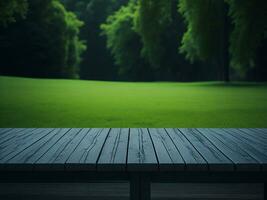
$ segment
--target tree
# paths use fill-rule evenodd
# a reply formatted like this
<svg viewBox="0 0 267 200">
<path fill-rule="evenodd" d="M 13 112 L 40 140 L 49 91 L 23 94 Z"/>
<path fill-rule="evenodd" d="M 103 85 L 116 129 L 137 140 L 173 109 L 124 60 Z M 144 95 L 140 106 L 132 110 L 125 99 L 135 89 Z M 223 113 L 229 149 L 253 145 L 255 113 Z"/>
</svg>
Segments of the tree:
<svg viewBox="0 0 267 200">
<path fill-rule="evenodd" d="M 114 65 L 114 61 L 110 53 L 106 47 L 106 39 L 101 33 L 100 25 L 106 21 L 107 17 L 120 8 L 120 7 L 128 2 L 128 0 L 62 0 L 68 9 L 74 12 L 78 15 L 80 20 L 84 21 L 85 26 L 81 30 L 80 37 L 84 40 L 86 40 L 87 49 L 84 54 L 84 58 L 81 63 L 80 78 L 84 79 L 115 80 L 116 78 L 117 69 Z"/>
<path fill-rule="evenodd" d="M 231 63 L 232 67 L 236 69 L 243 76 L 252 68 L 256 66 L 257 60 L 257 56 L 260 52 L 258 51 L 263 43 L 264 37 L 266 37 L 267 25 L 267 4 L 265 0 L 253 0 L 255 1 L 247 0 L 226 0 L 230 7 L 230 16 L 233 22 L 234 29 L 231 35 L 230 43 Z M 266 65 L 266 63 L 262 63 L 262 65 Z"/>
<path fill-rule="evenodd" d="M 203 0 L 199 1 L 191 0 L 179 0 L 179 11 L 184 17 L 185 21 L 187 25 L 187 30 L 183 37 L 182 44 L 180 48 L 180 52 L 185 54 L 187 59 L 193 62 L 197 60 L 208 61 L 218 66 L 218 70 L 222 72 L 220 76 L 222 80 L 229 81 L 229 66 L 228 45 L 229 27 L 230 23 L 227 20 L 227 16 L 228 12 L 227 7 L 223 0 Z"/>
<path fill-rule="evenodd" d="M 222 70 L 222 80 L 229 81 L 229 71 L 230 65 L 235 71 L 235 73 L 242 77 L 251 69 L 256 66 L 258 55 L 261 55 L 260 49 L 267 49 L 263 47 L 267 26 L 267 14 L 266 16 L 267 5 L 266 1 L 262 0 L 253 1 L 249 0 L 203 0 L 199 1 L 189 0 L 180 0 L 179 5 L 179 12 L 183 15 L 188 26 L 185 34 L 184 35 L 182 44 L 180 51 L 185 54 L 187 58 L 193 62 L 194 60 L 210 61 L 218 63 L 221 67 L 218 68 Z"/>
<path fill-rule="evenodd" d="M 66 62 L 65 67 L 66 65 L 65 77 L 70 76 L 70 77 L 74 75 L 78 77 L 79 76 L 80 64 L 82 60 L 81 56 L 87 48 L 85 44 L 85 41 L 80 40 L 79 36 L 80 30 L 84 23 L 82 21 L 78 20 L 75 14 L 71 12 L 67 12 L 66 18 L 67 26 L 67 32 L 66 30 L 67 36 L 66 48 L 67 52 L 66 57 Z"/>
<path fill-rule="evenodd" d="M 10 23 L 15 22 L 17 17 L 21 17 L 24 18 L 26 14 L 28 7 L 28 5 L 27 0 L 9 0 L 3 1 L 4 0 L 0 1 L 0 25 L 4 25 L 5 26 Z"/>
<path fill-rule="evenodd" d="M 110 49 L 115 61 L 115 64 L 119 67 L 118 71 L 119 77 L 125 80 L 140 81 L 151 80 L 153 75 L 149 69 L 148 63 L 141 57 L 142 42 L 140 36 L 135 32 L 134 27 L 134 23 L 135 17 L 137 13 L 137 6 L 135 2 L 130 1 L 128 5 L 122 7 L 116 12 L 112 15 L 108 17 L 106 23 L 101 25 L 103 33 L 107 38 L 107 48 Z"/>
<path fill-rule="evenodd" d="M 43 25 L 45 31 L 44 34 L 48 34 L 47 42 L 49 50 L 47 48 L 50 61 L 51 61 L 50 66 L 54 69 L 58 68 L 57 75 L 68 78 L 73 78 L 78 76 L 79 68 L 79 64 L 81 60 L 81 53 L 85 50 L 85 46 L 82 41 L 79 40 L 79 31 L 83 24 L 83 22 L 79 21 L 74 13 L 67 12 L 63 5 L 58 1 L 52 0 L 46 11 L 43 12 L 48 16 L 44 17 L 45 21 Z M 50 36 L 53 35 L 53 37 Z"/>
<path fill-rule="evenodd" d="M 144 57 L 145 55 L 153 67 L 158 68 L 162 65 L 162 58 L 165 49 L 163 48 L 164 42 L 162 39 L 162 35 L 163 33 L 171 22 L 171 15 L 172 11 L 171 10 L 172 6 L 171 4 L 175 1 L 169 0 L 156 0 L 158 1 L 150 0 L 139 0 L 138 14 L 136 20 L 136 29 L 140 35 L 142 39 L 144 45 L 143 50 Z"/>
<path fill-rule="evenodd" d="M 154 69 L 156 79 L 159 80 L 185 81 L 198 79 L 197 75 L 192 73 L 193 68 L 198 64 L 192 65 L 187 61 L 185 60 L 184 56 L 179 54 L 178 49 L 180 45 L 185 29 L 182 16 L 177 11 L 178 0 L 138 0 L 138 9 L 135 21 L 135 28 L 139 35 L 141 36 L 143 45 L 142 52 L 143 57 L 147 60 Z M 195 70 L 199 73 L 202 70 Z"/>
<path fill-rule="evenodd" d="M 2 28 L 0 32 L 0 37 L 5 41 L 0 50 L 3 58 L 0 61 L 0 72 L 4 74 L 13 75 L 20 75 L 38 77 L 76 78 L 78 74 L 78 66 L 81 54 L 85 47 L 78 37 L 80 28 L 83 24 L 73 13 L 67 12 L 62 4 L 57 0 L 29 0 L 29 9 L 25 20 L 21 20 Z"/>
</svg>

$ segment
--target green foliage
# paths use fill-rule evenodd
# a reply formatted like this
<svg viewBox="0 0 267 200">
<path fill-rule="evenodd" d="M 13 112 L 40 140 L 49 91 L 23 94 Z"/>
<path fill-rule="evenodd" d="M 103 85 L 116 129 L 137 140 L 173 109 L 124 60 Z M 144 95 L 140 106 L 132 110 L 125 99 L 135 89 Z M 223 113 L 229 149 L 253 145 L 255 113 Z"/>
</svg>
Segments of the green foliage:
<svg viewBox="0 0 267 200">
<path fill-rule="evenodd" d="M 107 48 L 111 51 L 116 63 L 119 67 L 119 76 L 123 75 L 128 80 L 177 80 L 181 81 L 186 80 L 195 80 L 202 75 L 192 75 L 192 71 L 195 65 L 190 65 L 177 50 L 185 29 L 182 18 L 177 11 L 177 5 L 178 1 L 174 0 L 162 1 L 139 1 L 130 1 L 128 5 L 123 7 L 108 18 L 106 23 L 101 26 L 104 34 L 107 38 Z M 199 66 L 195 71 L 201 74 L 202 67 Z"/>
<path fill-rule="evenodd" d="M 0 50 L 0 74 L 41 77 L 62 77 L 73 78 L 79 76 L 84 79 L 116 80 L 120 79 L 129 80 L 172 80 L 185 81 L 215 79 L 228 81 L 230 61 L 233 68 L 231 72 L 233 77 L 240 77 L 240 75 L 263 77 L 262 80 L 266 79 L 266 56 L 267 40 L 266 36 L 267 24 L 267 5 L 266 0 L 0 0 L 0 37 L 1 41 Z"/>
<path fill-rule="evenodd" d="M 164 42 L 165 42 L 162 38 L 162 34 L 166 29 L 172 20 L 171 16 L 172 10 L 172 6 L 173 0 L 139 0 L 138 3 L 139 4 L 138 9 L 138 13 L 135 24 L 137 32 L 141 35 L 142 41 L 144 46 L 143 49 L 143 55 L 146 57 L 153 67 L 158 68 L 162 65 L 162 61 L 164 53 Z"/>
<path fill-rule="evenodd" d="M 124 6 L 119 10 L 112 15 L 108 17 L 106 24 L 102 24 L 101 26 L 103 33 L 107 38 L 107 47 L 111 52 L 114 57 L 116 65 L 120 66 L 119 67 L 119 72 L 120 77 L 127 77 L 131 80 L 140 80 L 141 76 L 140 72 L 145 70 L 141 68 L 146 68 L 145 61 L 141 57 L 141 53 L 142 45 L 140 36 L 135 32 L 134 27 L 134 20 L 137 13 L 137 6 L 135 2 L 131 2 L 126 6 Z"/>
<path fill-rule="evenodd" d="M 183 15 L 188 26 L 183 38 L 182 44 L 180 51 L 186 55 L 186 58 L 192 62 L 196 60 L 209 61 L 215 61 L 221 64 L 226 72 L 229 67 L 229 62 L 234 69 L 236 74 L 244 76 L 249 69 L 256 66 L 257 58 L 259 51 L 259 47 L 263 44 L 264 34 L 267 28 L 267 17 L 266 12 L 267 8 L 267 4 L 265 0 L 201 0 L 197 1 L 193 0 L 180 0 L 179 5 L 179 12 Z M 229 12 L 225 9 L 229 4 Z M 231 55 L 231 59 L 227 55 L 229 51 Z M 230 26 L 232 22 L 232 27 Z"/>
<path fill-rule="evenodd" d="M 15 22 L 17 17 L 21 17 L 24 18 L 26 14 L 28 7 L 28 5 L 27 0 L 1 0 L 0 3 L 0 25 L 4 25 L 5 26 L 10 23 Z"/>
<path fill-rule="evenodd" d="M 180 52 L 185 54 L 187 59 L 188 59 L 192 62 L 199 59 L 202 60 L 206 60 L 213 59 L 218 57 L 218 53 L 221 47 L 220 40 L 222 32 L 222 25 L 223 19 L 221 14 L 222 10 L 221 3 L 222 5 L 222 0 L 179 0 L 179 12 L 184 16 L 187 26 L 187 30 L 183 37 L 182 44 L 180 48 Z"/>
<path fill-rule="evenodd" d="M 135 29 L 141 37 L 143 45 L 142 51 L 142 55 L 154 69 L 155 79 L 158 80 L 167 80 L 184 81 L 195 80 L 199 77 L 203 77 L 202 67 L 197 63 L 190 65 L 190 63 L 178 52 L 185 29 L 182 16 L 177 11 L 178 0 L 160 0 L 156 1 L 152 0 L 138 0 L 138 8 L 135 20 Z M 191 73 L 194 69 L 196 73 Z"/>
<path fill-rule="evenodd" d="M 51 38 L 51 45 L 56 44 L 58 48 L 51 48 L 55 50 L 55 55 L 58 55 L 59 60 L 58 67 L 60 67 L 62 77 L 67 77 L 72 78 L 78 75 L 78 67 L 81 60 L 80 55 L 86 48 L 82 41 L 79 40 L 79 31 L 83 24 L 83 22 L 78 19 L 75 14 L 71 12 L 67 12 L 63 5 L 58 1 L 52 0 L 48 12 L 51 14 L 47 16 L 47 20 L 44 25 L 48 28 L 48 31 L 55 36 Z"/>
<path fill-rule="evenodd" d="M 250 68 L 255 67 L 257 56 L 258 49 L 262 42 L 266 33 L 267 27 L 267 4 L 265 0 L 226 0 L 230 6 L 230 15 L 233 21 L 234 28 L 233 32 L 231 36 L 231 43 L 230 50 L 232 57 L 232 66 L 244 75 Z"/>
<path fill-rule="evenodd" d="M 80 68 L 81 68 L 80 73 L 81 78 L 86 79 L 96 79 L 113 80 L 117 78 L 117 68 L 114 64 L 114 61 L 109 51 L 106 47 L 106 38 L 101 35 L 102 30 L 100 29 L 100 25 L 105 22 L 107 17 L 110 15 L 122 5 L 128 2 L 128 0 L 60 0 L 63 2 L 67 9 L 72 11 L 76 13 L 80 20 L 84 21 L 84 25 L 81 30 L 80 37 L 81 39 L 86 40 L 87 49 L 83 55 L 85 55 L 81 63 Z"/>
<path fill-rule="evenodd" d="M 72 12 L 67 12 L 63 5 L 57 0 L 28 0 L 29 6 L 29 10 L 25 20 L 20 21 L 2 29 L 0 36 L 5 39 L 7 46 L 1 52 L 4 58 L 0 62 L 2 69 L 0 70 L 7 74 L 46 77 L 57 77 L 74 78 L 78 76 L 78 67 L 81 57 L 81 53 L 85 50 L 85 46 L 82 41 L 79 40 L 79 32 L 80 28 L 83 24 Z"/>
</svg>

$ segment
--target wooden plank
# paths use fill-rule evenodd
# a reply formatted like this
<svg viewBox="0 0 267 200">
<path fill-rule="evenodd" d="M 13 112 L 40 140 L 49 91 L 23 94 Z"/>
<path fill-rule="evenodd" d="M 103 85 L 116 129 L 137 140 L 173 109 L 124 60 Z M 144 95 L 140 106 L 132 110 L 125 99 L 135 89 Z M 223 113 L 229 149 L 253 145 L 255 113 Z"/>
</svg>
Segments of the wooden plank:
<svg viewBox="0 0 267 200">
<path fill-rule="evenodd" d="M 234 133 L 238 134 L 243 137 L 250 141 L 251 143 L 255 143 L 259 145 L 265 146 L 266 143 L 259 135 L 252 132 L 248 130 L 244 129 L 234 129 L 232 130 L 231 128 L 231 131 L 236 132 Z"/>
<path fill-rule="evenodd" d="M 251 128 L 247 129 L 243 129 L 248 132 L 249 131 L 252 133 L 257 134 L 255 135 L 262 137 L 266 142 L 267 140 L 267 134 L 266 129 L 260 129 Z"/>
<path fill-rule="evenodd" d="M 195 148 L 187 139 L 178 129 L 174 129 L 168 128 L 170 129 L 166 129 L 167 132 L 170 137 L 178 150 L 183 158 L 183 159 L 185 162 L 186 166 L 186 170 L 192 171 L 190 170 L 196 171 L 194 170 L 200 171 L 209 169 L 207 163 L 200 154 Z"/>
<path fill-rule="evenodd" d="M 209 170 L 214 171 L 230 171 L 234 170 L 234 166 L 231 160 L 228 159 L 214 144 L 201 134 L 195 129 L 188 129 L 182 128 L 184 129 L 179 129 L 182 133 L 195 148 L 202 156 L 207 162 L 209 167 Z"/>
<path fill-rule="evenodd" d="M 11 131 L 13 128 L 0 128 L 0 136 L 7 132 Z"/>
<path fill-rule="evenodd" d="M 108 171 L 122 171 L 126 170 L 127 149 L 128 145 L 129 133 L 129 129 L 118 129 L 112 128 L 108 136 L 104 145 L 97 164 L 97 169 L 103 171 L 101 170 Z"/>
<path fill-rule="evenodd" d="M 63 151 L 59 154 L 53 162 L 55 164 L 64 164 L 68 159 L 72 153 L 78 146 L 84 138 L 88 133 L 90 129 L 88 128 L 83 128 L 85 129 L 81 129 L 75 136 L 66 146 Z"/>
<path fill-rule="evenodd" d="M 42 129 L 25 129 L 21 131 L 18 131 L 16 134 L 15 132 L 13 137 L 6 140 L 2 143 L 0 145 L 0 158 L 1 156 L 1 155 L 5 155 L 7 153 L 13 148 L 14 150 L 26 142 L 27 142 L 28 138 L 30 138 L 34 135 L 36 134 L 40 134 L 40 133 L 45 130 Z"/>
<path fill-rule="evenodd" d="M 255 136 L 263 142 L 266 143 L 267 141 L 267 135 L 261 131 L 256 131 L 255 129 L 241 128 L 243 129 L 239 129 L 249 135 L 253 136 L 254 138 Z"/>
<path fill-rule="evenodd" d="M 34 164 L 44 155 L 59 142 L 59 140 L 67 134 L 72 129 L 68 128 L 63 128 L 62 129 L 58 129 L 54 130 L 57 131 L 54 137 L 49 140 L 35 152 L 25 160 L 25 163 L 30 164 Z"/>
<path fill-rule="evenodd" d="M 39 159 L 35 162 L 35 170 L 64 170 L 64 164 L 60 163 L 61 164 L 53 164 L 57 158 L 62 152 L 66 150 L 66 148 L 71 141 L 80 133 L 81 129 L 79 128 L 73 128 L 66 134 L 52 147 Z"/>
<path fill-rule="evenodd" d="M 36 129 L 32 131 L 28 132 L 26 128 L 22 133 L 22 134 L 17 136 L 17 137 L 12 140 L 11 140 L 6 143 L 2 144 L 0 148 L 1 148 L 0 155 L 0 160 L 4 161 L 9 158 L 13 155 L 21 151 L 21 149 L 26 147 L 30 145 L 32 143 L 30 142 L 35 142 L 36 137 L 38 139 L 43 136 L 43 135 L 45 131 L 45 135 L 47 129 Z"/>
<path fill-rule="evenodd" d="M 6 163 L 11 164 L 15 171 L 16 170 L 32 170 L 34 167 L 34 162 L 38 159 L 44 154 L 44 150 L 48 151 L 47 150 L 47 146 L 49 149 L 53 143 L 56 143 L 53 141 L 57 141 L 57 138 L 61 136 L 62 134 L 66 133 L 66 129 L 65 131 L 61 131 L 61 129 L 54 129 L 54 130 L 50 132 L 50 133 L 40 140 L 11 159 Z M 10 165 L 9 169 L 11 167 Z"/>
<path fill-rule="evenodd" d="M 246 152 L 253 158 L 258 161 L 261 165 L 261 167 L 264 171 L 267 170 L 267 144 L 263 145 L 262 145 L 250 140 L 248 137 L 244 137 L 245 134 L 239 130 L 237 129 L 220 129 L 225 132 L 226 135 L 225 136 L 231 140 L 234 143 Z"/>
<path fill-rule="evenodd" d="M 0 128 L 0 134 L 8 129 L 8 128 Z M 9 129 L 10 129 L 11 128 L 9 128 Z"/>
<path fill-rule="evenodd" d="M 35 128 L 30 129 L 18 128 L 19 129 L 14 129 L 10 132 L 7 133 L 9 134 L 4 135 L 0 140 L 0 146 L 4 145 L 2 144 L 7 144 L 7 142 L 12 143 L 13 141 L 11 140 L 18 138 L 19 138 L 24 135 L 26 135 L 26 136 L 30 134 L 31 134 L 32 131 L 36 130 L 36 128 L 34 129 Z"/>
<path fill-rule="evenodd" d="M 134 129 L 130 129 L 130 133 L 128 150 L 127 169 L 129 171 L 153 171 L 158 170 L 158 163 L 154 148 L 149 134 L 147 129 L 144 129 L 136 128 Z"/>
<path fill-rule="evenodd" d="M 242 140 L 243 142 L 247 143 L 252 146 L 258 151 L 266 155 L 267 157 L 267 143 L 266 143 L 255 134 L 249 135 L 251 134 L 247 134 L 240 129 L 222 129 L 225 131 L 238 138 L 238 140 Z"/>
<path fill-rule="evenodd" d="M 252 130 L 257 131 L 266 135 L 267 135 L 267 128 L 251 128 L 253 129 L 249 129 Z"/>
<path fill-rule="evenodd" d="M 267 139 L 260 133 L 258 133 L 251 130 L 253 129 L 246 129 L 242 128 L 244 129 L 239 129 L 243 134 L 244 132 L 244 136 L 249 137 L 251 141 L 252 139 L 254 143 L 259 145 L 263 147 L 261 148 L 264 148 L 264 150 L 266 149 Z"/>
<path fill-rule="evenodd" d="M 1 143 L 4 139 L 6 137 L 11 134 L 12 136 L 12 133 L 16 132 L 16 129 L 11 129 L 13 128 L 9 129 L 2 129 L 2 132 L 0 134 L 0 145 Z"/>
<path fill-rule="evenodd" d="M 242 131 L 252 136 L 257 136 L 257 139 L 258 137 L 261 141 L 266 143 L 267 141 L 267 135 L 263 132 L 258 131 L 254 129 L 242 128 L 244 129 L 239 129 Z"/>
<path fill-rule="evenodd" d="M 6 146 L 10 146 L 8 145 L 13 144 L 17 141 L 22 140 L 28 137 L 29 137 L 37 132 L 39 132 L 40 129 L 34 128 L 30 129 L 14 129 L 12 133 L 11 133 L 1 140 L 0 144 L 0 148 L 4 148 Z"/>
<path fill-rule="evenodd" d="M 5 150 L 1 156 L 0 163 L 3 164 L 7 162 L 11 159 L 15 157 L 15 156 L 19 154 L 26 149 L 30 147 L 37 142 L 42 139 L 52 131 L 54 129 L 39 129 L 35 132 L 39 132 L 35 134 L 34 137 L 29 138 L 25 141 L 20 141 L 17 145 L 16 143 L 11 146 Z"/>
<path fill-rule="evenodd" d="M 266 169 L 267 157 L 267 146 L 265 142 L 265 131 L 261 129 L 239 129 L 206 129 L 164 129 L 70 129 L 7 129 L 3 132 L 5 141 L 0 141 L 0 167 L 8 165 L 7 169 L 26 169 L 28 170 L 34 168 L 38 170 L 66 170 L 97 170 L 125 170 L 125 163 L 128 171 L 140 171 L 171 170 L 169 171 L 183 170 L 185 165 L 186 170 L 206 170 L 208 165 L 210 170 L 233 170 L 234 162 L 239 170 L 258 170 L 261 168 Z"/>
<path fill-rule="evenodd" d="M 199 129 L 200 132 L 208 139 L 216 145 L 216 147 L 235 163 L 235 166 L 237 170 L 242 171 L 259 171 L 260 167 L 259 163 L 246 152 L 231 140 L 221 129 Z"/>
<path fill-rule="evenodd" d="M 91 129 L 79 145 L 70 156 L 66 162 L 66 169 L 72 171 L 92 171 L 96 170 L 96 164 L 103 146 L 110 130 L 111 129 L 105 129 L 93 128 L 95 129 Z"/>
<path fill-rule="evenodd" d="M 2 149 L 17 142 L 18 141 L 22 141 L 26 138 L 31 136 L 32 135 L 41 132 L 39 131 L 43 131 L 40 129 L 36 129 L 36 128 L 34 129 L 23 129 L 14 131 L 13 133 L 3 139 L 0 144 L 0 148 Z"/>
<path fill-rule="evenodd" d="M 160 129 L 150 128 L 152 129 L 148 129 L 155 149 L 159 164 L 159 169 L 162 171 L 175 171 L 175 170 L 179 171 L 183 171 L 185 168 L 185 163 L 179 152 L 169 136 L 165 130 L 166 129 Z"/>
</svg>

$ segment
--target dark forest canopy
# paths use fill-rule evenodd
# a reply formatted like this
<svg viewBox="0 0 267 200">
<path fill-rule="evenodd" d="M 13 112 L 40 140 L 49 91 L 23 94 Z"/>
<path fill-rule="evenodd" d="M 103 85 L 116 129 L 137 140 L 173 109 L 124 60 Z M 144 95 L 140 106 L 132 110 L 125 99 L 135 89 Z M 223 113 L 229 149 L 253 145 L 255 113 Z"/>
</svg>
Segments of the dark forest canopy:
<svg viewBox="0 0 267 200">
<path fill-rule="evenodd" d="M 101 30 L 100 28 L 101 24 L 105 22 L 109 15 L 113 14 L 117 10 L 123 5 L 129 1 L 127 0 L 62 0 L 67 9 L 72 11 L 78 15 L 80 20 L 84 21 L 84 25 L 81 29 L 80 37 L 84 40 L 86 40 L 87 50 L 83 55 L 83 59 L 80 66 L 80 77 L 84 79 L 112 80 L 117 79 L 117 69 L 115 65 L 114 66 L 114 61 L 110 53 L 106 47 L 106 41 L 105 37 L 101 36 Z"/>
<path fill-rule="evenodd" d="M 79 76 L 79 64 L 81 60 L 81 54 L 86 48 L 82 41 L 79 38 L 80 27 L 84 24 L 72 13 L 67 11 L 59 1 L 53 0 L 27 0 L 28 11 L 25 15 L 24 19 L 16 17 L 16 21 L 7 25 L 7 27 L 5 22 L 0 28 L 1 52 L 0 70 L 1 74 L 30 76 L 35 77 L 56 77 L 75 78 Z"/>
<path fill-rule="evenodd" d="M 255 80 L 260 81 L 267 80 L 266 54 L 267 42 L 267 2 L 263 0 L 158 0 L 10 0 L 8 1 L 0 1 L 0 74 L 9 75 L 18 75 L 34 77 L 71 78 L 106 80 L 147 81 L 173 81 L 228 80 Z"/>
</svg>

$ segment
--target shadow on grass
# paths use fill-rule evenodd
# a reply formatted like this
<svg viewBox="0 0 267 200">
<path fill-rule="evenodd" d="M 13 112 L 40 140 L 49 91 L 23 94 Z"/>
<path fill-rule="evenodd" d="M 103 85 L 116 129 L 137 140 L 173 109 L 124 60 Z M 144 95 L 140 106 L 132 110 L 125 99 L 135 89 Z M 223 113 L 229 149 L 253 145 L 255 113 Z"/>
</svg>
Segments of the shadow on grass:
<svg viewBox="0 0 267 200">
<path fill-rule="evenodd" d="M 225 82 L 202 82 L 204 83 L 200 83 L 199 85 L 206 86 L 215 87 L 213 86 L 217 87 L 219 86 L 226 87 L 267 87 L 267 82 L 227 82 L 229 83 Z"/>
</svg>

